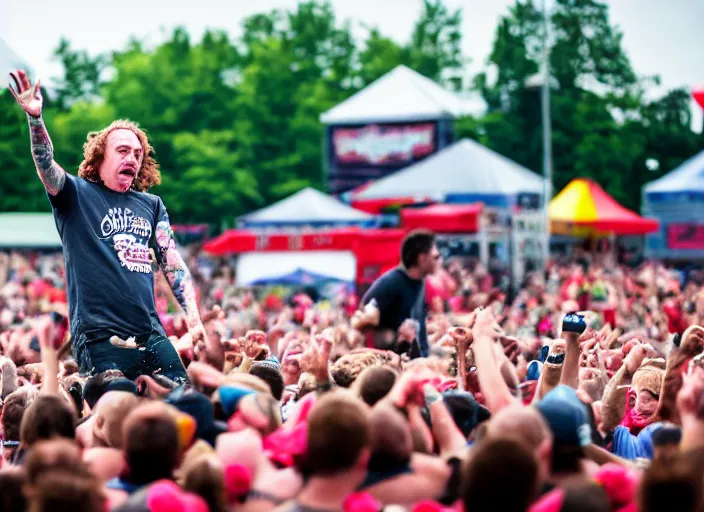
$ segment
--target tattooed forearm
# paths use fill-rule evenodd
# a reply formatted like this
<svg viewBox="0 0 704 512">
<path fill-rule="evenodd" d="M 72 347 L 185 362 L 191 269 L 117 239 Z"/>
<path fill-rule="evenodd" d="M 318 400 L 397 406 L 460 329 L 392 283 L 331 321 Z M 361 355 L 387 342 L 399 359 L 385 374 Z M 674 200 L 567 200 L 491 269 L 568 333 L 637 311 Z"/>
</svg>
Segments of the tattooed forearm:
<svg viewBox="0 0 704 512">
<path fill-rule="evenodd" d="M 162 221 L 157 224 L 156 231 L 156 238 L 160 264 L 163 272 L 177 300 L 186 314 L 189 328 L 201 323 L 195 290 L 190 272 L 178 251 L 176 247 L 172 229 L 168 221 Z"/>
<path fill-rule="evenodd" d="M 166 265 L 161 268 L 168 281 L 175 297 L 183 309 L 187 316 L 189 327 L 197 324 L 200 320 L 196 298 L 195 290 L 192 280 L 191 275 L 184 262 L 181 260 L 181 266 L 175 265 Z M 172 262 L 175 257 L 170 255 Z M 180 255 L 176 255 L 180 260 Z"/>
<path fill-rule="evenodd" d="M 37 118 L 28 115 L 30 130 L 32 154 L 38 174 L 46 189 L 51 195 L 57 195 L 63 187 L 66 177 L 65 172 L 53 159 L 53 146 L 43 121 L 41 117 Z"/>
</svg>

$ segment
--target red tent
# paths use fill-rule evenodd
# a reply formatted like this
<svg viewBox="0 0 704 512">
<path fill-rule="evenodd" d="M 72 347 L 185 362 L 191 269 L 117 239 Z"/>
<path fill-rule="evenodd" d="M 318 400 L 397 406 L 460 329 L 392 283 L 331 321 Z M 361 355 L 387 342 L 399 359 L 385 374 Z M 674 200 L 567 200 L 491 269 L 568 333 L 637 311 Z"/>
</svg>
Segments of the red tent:
<svg viewBox="0 0 704 512">
<path fill-rule="evenodd" d="M 351 206 L 356 209 L 372 214 L 378 214 L 388 209 L 400 208 L 406 206 L 415 204 L 419 202 L 430 202 L 430 199 L 421 200 L 411 197 L 400 197 L 396 198 L 368 199 L 365 200 L 355 199 L 351 200 Z"/>
<path fill-rule="evenodd" d="M 392 210 L 419 203 L 425 203 L 432 202 L 431 198 L 408 197 L 394 197 L 374 199 L 360 199 L 359 195 L 375 182 L 371 181 L 369 182 L 343 194 L 343 195 L 353 208 L 372 214 L 379 214 L 388 209 Z"/>
<path fill-rule="evenodd" d="M 555 233 L 612 233 L 618 235 L 632 235 L 643 234 L 655 231 L 660 227 L 657 220 L 642 217 L 622 206 L 591 179 L 578 178 L 573 180 L 558 194 L 551 201 L 549 205 L 549 213 L 551 224 L 551 231 Z"/>
<path fill-rule="evenodd" d="M 356 246 L 361 230 L 354 228 L 343 228 L 341 229 L 319 230 L 306 233 L 291 233 L 283 232 L 261 233 L 245 230 L 234 229 L 225 231 L 222 235 L 210 241 L 204 245 L 204 250 L 211 254 L 220 256 L 225 255 L 261 251 L 271 252 L 276 251 L 350 250 Z"/>
<path fill-rule="evenodd" d="M 422 208 L 404 208 L 401 212 L 401 225 L 407 229 L 425 228 L 440 233 L 475 233 L 479 231 L 479 221 L 483 208 L 483 203 L 475 203 L 471 204 L 437 204 Z"/>
<path fill-rule="evenodd" d="M 350 251 L 354 253 L 357 261 L 357 279 L 361 282 L 372 280 L 382 272 L 398 264 L 400 256 L 400 245 L 407 231 L 399 229 L 363 229 L 351 227 L 338 229 L 318 230 L 306 233 L 288 233 L 284 232 L 258 233 L 246 230 L 229 230 L 204 245 L 204 251 L 217 256 L 253 252 L 312 251 Z"/>
</svg>

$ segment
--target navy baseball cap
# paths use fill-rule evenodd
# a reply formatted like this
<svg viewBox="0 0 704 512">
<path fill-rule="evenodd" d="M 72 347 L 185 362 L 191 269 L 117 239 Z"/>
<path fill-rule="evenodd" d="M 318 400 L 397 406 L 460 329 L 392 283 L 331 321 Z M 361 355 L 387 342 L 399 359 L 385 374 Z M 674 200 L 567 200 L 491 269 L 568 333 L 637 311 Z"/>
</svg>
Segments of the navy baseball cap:
<svg viewBox="0 0 704 512">
<path fill-rule="evenodd" d="M 575 390 L 565 385 L 559 385 L 548 393 L 536 406 L 549 425 L 552 432 L 554 445 L 558 446 L 579 448 L 587 446 L 592 443 L 588 412 L 585 404 L 580 401 Z"/>
</svg>

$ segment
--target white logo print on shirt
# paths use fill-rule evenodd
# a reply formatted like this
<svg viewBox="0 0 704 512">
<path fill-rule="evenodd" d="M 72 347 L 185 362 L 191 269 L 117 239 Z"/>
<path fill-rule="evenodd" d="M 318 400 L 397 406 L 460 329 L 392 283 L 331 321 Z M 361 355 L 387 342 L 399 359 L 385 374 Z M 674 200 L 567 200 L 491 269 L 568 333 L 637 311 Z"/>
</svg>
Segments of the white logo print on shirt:
<svg viewBox="0 0 704 512">
<path fill-rule="evenodd" d="M 112 236 L 113 245 L 122 266 L 133 272 L 151 273 L 152 269 L 149 249 L 147 245 L 152 233 L 152 228 L 150 223 L 142 217 L 136 216 L 129 208 L 110 208 L 102 220 L 100 226 L 103 238 L 108 238 Z"/>
</svg>

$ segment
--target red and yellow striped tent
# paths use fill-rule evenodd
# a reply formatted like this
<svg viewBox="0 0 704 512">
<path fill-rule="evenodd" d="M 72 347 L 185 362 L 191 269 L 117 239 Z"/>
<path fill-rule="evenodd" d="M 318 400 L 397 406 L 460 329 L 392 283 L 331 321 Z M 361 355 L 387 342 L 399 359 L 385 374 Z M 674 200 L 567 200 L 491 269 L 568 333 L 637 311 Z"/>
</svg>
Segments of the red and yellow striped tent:
<svg viewBox="0 0 704 512">
<path fill-rule="evenodd" d="M 551 224 L 551 232 L 557 234 L 568 234 L 580 236 L 635 235 L 649 233 L 659 229 L 659 225 L 656 220 L 644 218 L 622 206 L 608 194 L 594 181 L 584 178 L 573 179 L 559 194 L 553 198 L 549 205 L 549 216 Z"/>
</svg>

